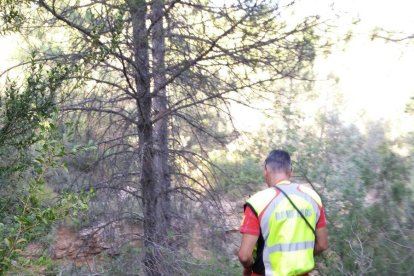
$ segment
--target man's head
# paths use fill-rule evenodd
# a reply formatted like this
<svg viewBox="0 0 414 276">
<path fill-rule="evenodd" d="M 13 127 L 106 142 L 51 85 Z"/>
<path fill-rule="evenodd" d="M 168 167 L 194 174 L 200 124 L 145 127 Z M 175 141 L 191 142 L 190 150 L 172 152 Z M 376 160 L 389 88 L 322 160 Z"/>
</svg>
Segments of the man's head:
<svg viewBox="0 0 414 276">
<path fill-rule="evenodd" d="M 282 180 L 289 179 L 292 175 L 292 170 L 291 159 L 289 153 L 283 150 L 272 150 L 269 154 L 265 160 L 264 169 L 264 175 L 267 185 L 273 185 L 277 183 L 273 183 Z"/>
</svg>

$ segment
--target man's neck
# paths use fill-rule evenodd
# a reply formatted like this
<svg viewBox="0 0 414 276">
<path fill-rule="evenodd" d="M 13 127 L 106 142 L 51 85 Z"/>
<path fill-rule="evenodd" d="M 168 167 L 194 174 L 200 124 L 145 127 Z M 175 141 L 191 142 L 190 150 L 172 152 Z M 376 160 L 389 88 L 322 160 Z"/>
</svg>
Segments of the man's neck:
<svg viewBox="0 0 414 276">
<path fill-rule="evenodd" d="M 272 178 L 270 182 L 269 180 L 268 186 L 270 187 L 276 185 L 289 184 L 290 182 L 290 178 L 286 176 L 278 176 L 273 178 Z"/>
</svg>

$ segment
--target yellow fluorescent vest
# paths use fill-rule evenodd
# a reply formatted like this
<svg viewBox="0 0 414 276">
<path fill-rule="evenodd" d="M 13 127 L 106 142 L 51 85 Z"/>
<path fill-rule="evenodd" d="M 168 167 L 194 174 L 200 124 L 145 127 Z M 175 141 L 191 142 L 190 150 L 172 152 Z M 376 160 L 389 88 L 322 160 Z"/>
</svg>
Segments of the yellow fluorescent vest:
<svg viewBox="0 0 414 276">
<path fill-rule="evenodd" d="M 253 210 L 260 219 L 261 234 L 264 240 L 263 257 L 263 261 L 265 269 L 265 275 L 280 276 L 303 274 L 312 270 L 314 266 L 314 260 L 313 253 L 315 241 L 314 233 L 284 195 L 272 187 L 255 194 L 246 202 Z M 316 224 L 319 218 L 321 202 L 320 197 L 311 189 L 302 185 L 294 184 L 278 186 L 285 192 L 315 229 Z"/>
</svg>

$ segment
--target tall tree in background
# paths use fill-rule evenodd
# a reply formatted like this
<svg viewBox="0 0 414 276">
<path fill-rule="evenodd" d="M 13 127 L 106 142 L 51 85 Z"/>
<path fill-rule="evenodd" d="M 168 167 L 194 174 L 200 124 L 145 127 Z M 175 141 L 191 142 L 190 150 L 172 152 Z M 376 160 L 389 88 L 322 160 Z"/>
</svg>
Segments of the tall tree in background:
<svg viewBox="0 0 414 276">
<path fill-rule="evenodd" d="M 280 7 L 278 1 L 262 0 L 247 0 L 222 3 L 207 0 L 187 1 L 176 0 L 76 1 L 35 0 L 29 1 L 3 1 L 2 6 L 5 23 L 3 31 L 18 30 L 25 36 L 37 36 L 41 42 L 35 49 L 39 63 L 52 63 L 56 61 L 77 65 L 79 73 L 67 78 L 74 83 L 61 91 L 61 108 L 73 118 L 83 116 L 91 134 L 101 150 L 99 156 L 88 169 L 98 165 L 107 169 L 93 179 L 95 188 L 119 189 L 131 193 L 142 205 L 139 217 L 144 226 L 145 270 L 147 275 L 167 274 L 171 271 L 162 252 L 172 244 L 169 234 L 172 219 L 180 218 L 171 201 L 179 195 L 195 198 L 211 189 L 191 171 L 196 170 L 207 180 L 208 176 L 201 166 L 208 158 L 207 143 L 216 142 L 223 145 L 228 139 L 232 103 L 249 105 L 251 100 L 258 97 L 284 97 L 276 88 L 282 79 L 307 79 L 307 69 L 315 57 L 315 43 L 318 39 L 313 30 L 319 23 L 315 16 L 298 23 L 282 22 L 280 13 L 293 2 Z"/>
</svg>

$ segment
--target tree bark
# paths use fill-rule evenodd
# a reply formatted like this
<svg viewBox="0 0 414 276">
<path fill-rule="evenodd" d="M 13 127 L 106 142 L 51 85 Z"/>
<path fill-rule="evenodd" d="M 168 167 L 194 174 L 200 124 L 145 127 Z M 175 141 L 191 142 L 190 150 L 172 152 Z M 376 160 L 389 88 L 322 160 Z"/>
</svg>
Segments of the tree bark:
<svg viewBox="0 0 414 276">
<path fill-rule="evenodd" d="M 151 18 L 152 32 L 153 69 L 152 73 L 154 81 L 153 101 L 154 111 L 155 114 L 167 114 L 168 105 L 167 92 L 165 85 L 167 81 L 165 73 L 165 39 L 163 22 L 164 20 L 164 13 L 163 9 L 164 5 L 164 0 L 154 0 L 152 3 L 152 14 Z M 164 116 L 154 124 L 154 173 L 159 195 L 158 207 L 162 216 L 159 220 L 164 225 L 160 225 L 164 230 L 168 229 L 170 221 L 170 202 L 168 192 L 170 188 L 171 184 L 169 166 L 169 152 L 168 139 L 169 135 L 168 124 L 169 116 Z"/>
<path fill-rule="evenodd" d="M 165 82 L 165 63 L 164 59 L 165 45 L 163 30 L 163 1 L 153 1 L 151 18 L 153 55 L 153 69 L 152 76 L 154 84 L 153 93 L 151 93 L 151 85 L 149 54 L 149 48 L 150 37 L 146 23 L 148 17 L 147 4 L 145 0 L 130 0 L 128 3 L 130 8 L 132 19 L 134 52 L 137 71 L 135 79 L 137 90 L 137 108 L 139 116 L 138 124 L 139 140 L 139 148 L 141 156 L 141 173 L 140 182 L 142 189 L 144 236 L 145 253 L 143 262 L 145 275 L 167 275 L 166 264 L 161 250 L 166 246 L 166 239 L 169 222 L 168 214 L 169 210 L 169 203 L 167 191 L 170 185 L 168 165 L 168 118 L 164 118 L 153 125 L 151 120 L 153 112 L 164 112 L 167 108 L 166 88 L 159 89 Z"/>
</svg>

